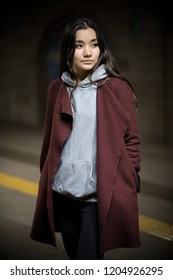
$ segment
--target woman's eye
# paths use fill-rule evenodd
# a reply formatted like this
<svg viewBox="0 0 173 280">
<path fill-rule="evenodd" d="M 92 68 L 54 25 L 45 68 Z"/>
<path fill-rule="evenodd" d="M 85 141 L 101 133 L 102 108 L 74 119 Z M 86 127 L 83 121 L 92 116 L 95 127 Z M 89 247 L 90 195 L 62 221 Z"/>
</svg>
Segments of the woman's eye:
<svg viewBox="0 0 173 280">
<path fill-rule="evenodd" d="M 77 49 L 82 48 L 82 44 L 77 44 L 76 43 L 75 48 L 79 48 Z"/>
<path fill-rule="evenodd" d="M 93 48 L 98 47 L 98 43 L 95 43 L 93 44 L 92 45 Z"/>
</svg>

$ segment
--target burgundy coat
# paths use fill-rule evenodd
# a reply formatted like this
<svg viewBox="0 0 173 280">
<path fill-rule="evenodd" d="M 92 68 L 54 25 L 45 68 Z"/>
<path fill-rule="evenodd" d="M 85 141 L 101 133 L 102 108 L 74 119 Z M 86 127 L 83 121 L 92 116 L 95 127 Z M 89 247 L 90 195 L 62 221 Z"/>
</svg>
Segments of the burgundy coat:
<svg viewBox="0 0 173 280">
<path fill-rule="evenodd" d="M 115 248 L 126 247 L 136 247 L 140 245 L 138 215 L 137 192 L 138 179 L 137 174 L 140 168 L 140 136 L 136 116 L 136 100 L 130 88 L 126 82 L 118 78 L 108 78 L 99 83 L 97 90 L 97 184 L 98 210 L 100 237 L 100 252 L 102 253 Z M 31 238 L 38 241 L 56 246 L 54 217 L 53 213 L 52 192 L 52 183 L 53 177 L 59 165 L 63 143 L 70 136 L 73 120 L 71 106 L 67 91 L 64 83 L 59 79 L 51 82 L 48 92 L 47 110 L 45 124 L 43 143 L 40 161 L 41 174 L 35 212 L 31 232 Z"/>
</svg>

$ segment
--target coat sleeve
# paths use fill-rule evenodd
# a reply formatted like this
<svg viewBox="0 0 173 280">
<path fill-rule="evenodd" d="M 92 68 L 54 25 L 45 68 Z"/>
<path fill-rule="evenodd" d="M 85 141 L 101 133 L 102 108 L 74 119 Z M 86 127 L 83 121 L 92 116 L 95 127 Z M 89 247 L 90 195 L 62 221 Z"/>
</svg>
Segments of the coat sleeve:
<svg viewBox="0 0 173 280">
<path fill-rule="evenodd" d="M 137 100 L 135 95 L 131 88 L 126 81 L 120 80 L 119 85 L 117 91 L 117 97 L 122 107 L 128 115 L 128 119 L 127 128 L 124 136 L 124 140 L 129 157 L 135 169 L 137 174 L 138 182 L 137 190 L 139 193 L 140 189 L 140 178 L 139 174 L 140 168 L 141 156 L 140 151 L 141 137 L 138 124 L 137 113 Z"/>
<path fill-rule="evenodd" d="M 46 109 L 45 121 L 44 126 L 43 139 L 41 151 L 40 160 L 40 171 L 41 173 L 48 153 L 50 141 L 52 127 L 52 123 L 54 110 L 56 100 L 58 92 L 59 84 L 58 80 L 55 80 L 50 83 L 48 90 L 47 102 Z"/>
<path fill-rule="evenodd" d="M 140 170 L 140 163 L 141 159 L 140 154 L 140 148 L 141 138 L 139 130 L 138 122 L 137 117 L 137 100 L 135 95 L 129 85 L 124 81 L 122 81 L 122 85 L 119 88 L 118 93 L 119 91 L 118 97 L 119 101 L 124 109 L 128 116 L 128 120 L 126 132 L 124 138 L 126 146 L 128 153 L 133 165 L 137 172 Z"/>
</svg>

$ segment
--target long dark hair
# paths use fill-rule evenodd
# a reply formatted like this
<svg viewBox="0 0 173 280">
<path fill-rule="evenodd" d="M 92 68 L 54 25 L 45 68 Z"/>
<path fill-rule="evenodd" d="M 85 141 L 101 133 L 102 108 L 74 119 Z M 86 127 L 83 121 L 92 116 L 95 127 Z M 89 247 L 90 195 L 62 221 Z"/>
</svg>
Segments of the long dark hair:
<svg viewBox="0 0 173 280">
<path fill-rule="evenodd" d="M 96 24 L 91 20 L 87 18 L 83 17 L 81 18 L 77 18 L 73 20 L 66 26 L 62 39 L 61 43 L 60 58 L 60 76 L 65 71 L 67 71 L 70 75 L 72 79 L 77 80 L 76 75 L 73 69 L 73 58 L 75 50 L 75 40 L 76 32 L 81 29 L 85 29 L 92 28 L 96 32 L 96 36 L 98 41 L 98 45 L 100 49 L 100 56 L 98 61 L 94 68 L 92 70 L 90 74 L 91 75 L 97 67 L 103 64 L 105 65 L 106 71 L 109 77 L 117 77 L 127 81 L 131 88 L 133 89 L 131 84 L 129 82 L 120 71 L 118 66 L 116 63 L 114 58 L 112 54 L 108 48 L 106 43 Z"/>
</svg>

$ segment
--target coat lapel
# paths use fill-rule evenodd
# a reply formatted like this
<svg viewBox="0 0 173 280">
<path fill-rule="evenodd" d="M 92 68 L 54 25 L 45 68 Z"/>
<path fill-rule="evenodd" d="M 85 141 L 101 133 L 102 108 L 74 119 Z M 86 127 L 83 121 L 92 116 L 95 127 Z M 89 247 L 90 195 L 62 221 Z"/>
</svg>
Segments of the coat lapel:
<svg viewBox="0 0 173 280">
<path fill-rule="evenodd" d="M 55 106 L 55 114 L 56 112 L 62 114 L 64 114 L 62 113 L 67 114 L 72 117 L 72 112 L 70 99 L 65 85 L 61 80 L 61 85 L 59 91 L 59 95 L 58 93 L 57 98 Z"/>
<path fill-rule="evenodd" d="M 71 104 L 66 87 L 63 82 L 60 88 L 59 93 L 58 95 L 57 93 L 57 98 L 54 110 L 52 129 L 51 138 L 50 144 L 51 142 L 50 153 L 51 153 L 49 158 L 51 159 L 49 162 L 50 180 L 54 176 L 56 169 L 59 164 L 59 162 L 63 145 L 66 140 L 70 135 L 72 128 L 73 117 L 72 114 Z"/>
</svg>

